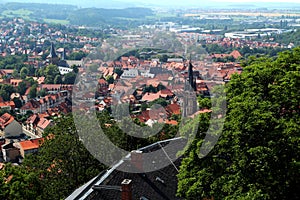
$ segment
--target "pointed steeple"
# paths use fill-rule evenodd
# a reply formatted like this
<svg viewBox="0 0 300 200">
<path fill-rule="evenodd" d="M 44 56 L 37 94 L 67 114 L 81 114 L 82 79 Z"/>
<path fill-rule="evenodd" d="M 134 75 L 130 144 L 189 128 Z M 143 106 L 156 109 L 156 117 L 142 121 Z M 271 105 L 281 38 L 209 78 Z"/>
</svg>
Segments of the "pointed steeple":
<svg viewBox="0 0 300 200">
<path fill-rule="evenodd" d="M 65 60 L 65 52 L 66 54 L 65 49 L 64 47 L 61 60 Z"/>
<path fill-rule="evenodd" d="M 59 57 L 57 56 L 53 42 L 51 42 L 51 46 L 50 53 L 48 57 L 51 58 L 55 58 Z"/>
<path fill-rule="evenodd" d="M 188 77 L 189 83 L 192 89 L 195 90 L 195 84 L 193 70 L 193 66 L 191 61 L 191 57 L 189 61 L 188 72 Z"/>
</svg>

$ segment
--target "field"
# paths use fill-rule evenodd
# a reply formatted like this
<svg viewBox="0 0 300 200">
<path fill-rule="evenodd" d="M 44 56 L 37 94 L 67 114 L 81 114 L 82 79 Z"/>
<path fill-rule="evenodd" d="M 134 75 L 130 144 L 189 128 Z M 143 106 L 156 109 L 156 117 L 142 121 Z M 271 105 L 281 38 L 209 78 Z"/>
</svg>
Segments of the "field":
<svg viewBox="0 0 300 200">
<path fill-rule="evenodd" d="M 20 17 L 26 19 L 30 19 L 30 14 L 32 14 L 32 11 L 27 10 L 23 9 L 18 9 L 20 10 L 6 10 L 1 13 L 2 16 L 5 17 L 10 17 L 8 18 L 16 17 Z"/>
<path fill-rule="evenodd" d="M 218 13 L 208 13 L 190 14 L 185 14 L 185 17 L 194 17 L 206 15 L 223 16 L 252 16 L 250 17 L 256 16 L 273 17 L 289 16 L 294 17 L 300 17 L 300 13 L 295 12 L 295 13 L 280 12 L 276 13 L 270 12 L 220 12 Z"/>
<path fill-rule="evenodd" d="M 45 19 L 47 18 L 43 19 L 46 23 L 59 24 L 65 25 L 69 24 L 69 21 L 68 20 L 64 20 L 52 19 Z"/>
</svg>

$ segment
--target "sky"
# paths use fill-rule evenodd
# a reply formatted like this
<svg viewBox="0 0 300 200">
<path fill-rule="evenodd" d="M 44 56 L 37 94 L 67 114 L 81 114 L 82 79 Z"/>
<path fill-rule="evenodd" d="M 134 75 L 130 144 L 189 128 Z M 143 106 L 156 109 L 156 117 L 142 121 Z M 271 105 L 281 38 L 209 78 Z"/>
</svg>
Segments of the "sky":
<svg viewBox="0 0 300 200">
<path fill-rule="evenodd" d="M 88 7 L 101 7 L 101 5 L 109 5 L 107 4 L 113 5 L 120 4 L 124 5 L 128 4 L 128 7 L 135 6 L 159 5 L 170 6 L 170 7 L 178 5 L 187 6 L 197 6 L 201 7 L 202 6 L 217 7 L 235 4 L 252 4 L 256 5 L 263 6 L 265 2 L 267 8 L 268 7 L 274 5 L 269 2 L 274 2 L 277 6 L 280 5 L 288 6 L 289 4 L 296 3 L 300 5 L 300 0 L 243 0 L 53 0 L 49 1 L 39 0 L 1 0 L 1 2 L 17 2 L 30 3 L 28 2 L 35 3 L 43 3 L 66 4 L 71 4 L 79 6 Z"/>
</svg>

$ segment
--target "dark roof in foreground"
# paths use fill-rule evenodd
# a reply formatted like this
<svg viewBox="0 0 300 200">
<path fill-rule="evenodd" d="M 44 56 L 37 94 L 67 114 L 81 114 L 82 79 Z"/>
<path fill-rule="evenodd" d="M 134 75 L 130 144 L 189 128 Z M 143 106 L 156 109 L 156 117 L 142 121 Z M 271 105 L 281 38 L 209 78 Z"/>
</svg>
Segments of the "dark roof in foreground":
<svg viewBox="0 0 300 200">
<path fill-rule="evenodd" d="M 142 152 L 143 156 L 150 152 L 161 150 L 167 154 L 158 160 L 163 162 L 168 162 L 165 167 L 152 172 L 130 173 L 119 170 L 134 167 L 131 161 L 131 154 L 128 155 L 122 160 L 108 170 L 103 172 L 82 187 L 73 192 L 66 200 L 116 200 L 121 199 L 121 182 L 126 179 L 132 180 L 132 199 L 135 200 L 145 199 L 166 200 L 178 200 L 182 198 L 176 197 L 177 186 L 178 182 L 176 177 L 182 158 L 177 158 L 177 153 L 185 147 L 187 140 L 182 138 L 176 138 L 168 140 L 161 141 L 137 150 Z M 168 145 L 171 143 L 176 146 L 178 150 L 168 149 Z M 147 158 L 148 163 L 150 159 L 154 165 L 157 160 L 149 158 Z M 170 160 L 176 160 L 173 162 Z"/>
</svg>

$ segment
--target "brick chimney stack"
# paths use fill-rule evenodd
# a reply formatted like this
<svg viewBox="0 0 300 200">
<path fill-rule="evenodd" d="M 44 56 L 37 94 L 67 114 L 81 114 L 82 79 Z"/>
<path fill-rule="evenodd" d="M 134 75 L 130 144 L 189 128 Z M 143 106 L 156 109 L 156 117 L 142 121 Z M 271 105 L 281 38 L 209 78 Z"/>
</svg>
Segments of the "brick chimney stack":
<svg viewBox="0 0 300 200">
<path fill-rule="evenodd" d="M 124 179 L 121 184 L 121 200 L 132 200 L 132 180 L 128 179 Z"/>
<path fill-rule="evenodd" d="M 143 155 L 142 151 L 134 150 L 135 151 L 131 151 L 131 163 L 133 167 L 134 167 L 141 172 L 143 172 Z"/>
</svg>

